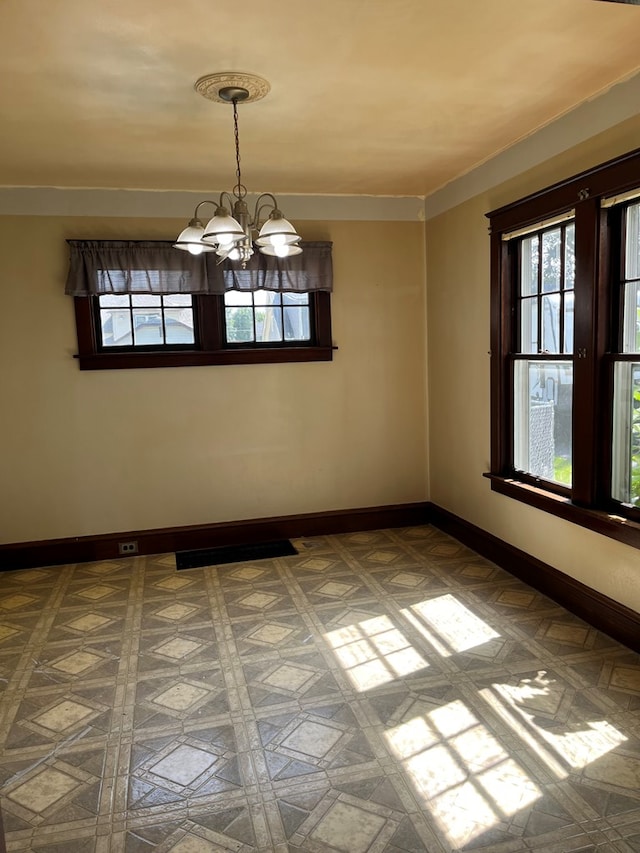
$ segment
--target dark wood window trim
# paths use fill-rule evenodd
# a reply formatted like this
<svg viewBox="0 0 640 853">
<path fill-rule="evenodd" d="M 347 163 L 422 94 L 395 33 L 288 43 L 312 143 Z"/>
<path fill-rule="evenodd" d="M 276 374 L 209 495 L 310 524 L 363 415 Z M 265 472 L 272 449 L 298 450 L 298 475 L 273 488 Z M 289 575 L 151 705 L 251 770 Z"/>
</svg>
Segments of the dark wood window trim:
<svg viewBox="0 0 640 853">
<path fill-rule="evenodd" d="M 638 149 L 490 213 L 491 253 L 491 471 L 485 475 L 490 479 L 492 490 L 640 549 L 640 510 L 613 502 L 610 497 L 611 455 L 612 361 L 626 358 L 614 352 L 617 340 L 614 281 L 619 267 L 619 219 L 609 211 L 601 209 L 601 200 L 640 188 L 640 153 Z M 514 350 L 515 318 L 514 270 L 512 259 L 503 235 L 561 215 L 573 209 L 575 213 L 576 269 L 576 301 L 574 323 L 574 388 L 579 387 L 579 394 L 574 394 L 573 419 L 580 427 L 573 430 L 573 484 L 569 494 L 534 478 L 519 476 L 512 467 L 512 425 L 511 356 Z"/>
<path fill-rule="evenodd" d="M 601 534 L 640 549 L 640 524 L 632 520 L 611 512 L 577 506 L 571 499 L 517 479 L 487 473 L 483 475 L 491 481 L 491 490 Z"/>
<path fill-rule="evenodd" d="M 319 291 L 309 294 L 312 333 L 309 344 L 281 343 L 248 346 L 235 344 L 229 346 L 224 340 L 224 300 L 221 295 L 194 296 L 194 312 L 196 332 L 196 344 L 189 349 L 182 346 L 136 349 L 101 349 L 97 324 L 98 316 L 93 297 L 74 297 L 78 344 L 77 359 L 82 370 L 158 368 L 234 364 L 252 364 L 321 361 L 332 361 L 333 355 L 330 304 L 330 293 Z"/>
</svg>

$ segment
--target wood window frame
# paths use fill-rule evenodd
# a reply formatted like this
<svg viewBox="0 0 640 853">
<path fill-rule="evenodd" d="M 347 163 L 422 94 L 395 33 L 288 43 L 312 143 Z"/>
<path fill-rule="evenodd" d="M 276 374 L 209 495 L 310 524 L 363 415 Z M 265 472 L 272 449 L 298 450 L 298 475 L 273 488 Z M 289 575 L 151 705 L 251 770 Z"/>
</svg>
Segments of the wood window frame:
<svg viewBox="0 0 640 853">
<path fill-rule="evenodd" d="M 195 345 L 165 345 L 158 347 L 148 346 L 136 348 L 103 348 L 100 344 L 98 297 L 90 296 L 74 297 L 74 304 L 78 343 L 77 359 L 81 370 L 157 368 L 233 364 L 253 364 L 322 361 L 331 361 L 333 357 L 330 292 L 309 291 L 311 337 L 309 342 L 273 342 L 262 344 L 227 344 L 224 333 L 224 295 L 193 295 Z"/>
<path fill-rule="evenodd" d="M 490 479 L 492 490 L 640 549 L 640 509 L 625 507 L 611 500 L 611 458 L 612 362 L 621 356 L 613 350 L 618 338 L 614 282 L 619 269 L 620 229 L 611 210 L 602 209 L 601 200 L 640 188 L 640 148 L 488 213 L 491 247 L 491 470 L 484 475 Z M 515 348 L 515 269 L 509 245 L 503 236 L 565 214 L 568 210 L 575 210 L 576 269 L 575 273 L 573 443 L 572 487 L 569 495 L 551 487 L 547 483 L 518 475 L 512 465 L 513 417 L 511 358 Z"/>
</svg>

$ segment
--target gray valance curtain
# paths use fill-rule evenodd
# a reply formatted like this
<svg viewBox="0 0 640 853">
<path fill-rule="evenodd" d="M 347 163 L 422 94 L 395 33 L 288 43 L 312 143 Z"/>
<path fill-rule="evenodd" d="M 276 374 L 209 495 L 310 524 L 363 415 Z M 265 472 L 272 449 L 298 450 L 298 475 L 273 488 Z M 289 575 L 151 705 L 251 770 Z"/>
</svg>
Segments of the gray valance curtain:
<svg viewBox="0 0 640 853">
<path fill-rule="evenodd" d="M 223 294 L 227 290 L 234 289 L 250 291 L 262 289 L 280 291 L 332 291 L 332 244 L 328 242 L 301 242 L 302 254 L 283 259 L 267 256 L 256 251 L 244 270 L 227 261 L 217 264 L 219 258 L 212 252 L 196 256 L 174 248 L 171 242 L 157 241 L 93 241 L 69 240 L 70 252 L 70 265 L 65 291 L 67 295 L 84 296 L 104 294 L 157 293 Z"/>
</svg>

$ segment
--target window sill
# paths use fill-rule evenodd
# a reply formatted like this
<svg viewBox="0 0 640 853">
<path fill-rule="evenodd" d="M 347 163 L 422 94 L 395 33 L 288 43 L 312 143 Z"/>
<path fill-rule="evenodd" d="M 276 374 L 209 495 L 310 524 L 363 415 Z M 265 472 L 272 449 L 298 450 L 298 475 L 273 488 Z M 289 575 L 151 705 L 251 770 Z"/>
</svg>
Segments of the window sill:
<svg viewBox="0 0 640 853">
<path fill-rule="evenodd" d="M 307 347 L 265 348 L 245 348 L 234 350 L 154 352 L 115 352 L 79 355 L 74 356 L 78 361 L 81 370 L 156 368 L 217 365 L 281 363 L 296 362 L 332 361 L 334 347 L 311 346 Z"/>
<path fill-rule="evenodd" d="M 579 525 L 605 536 L 618 540 L 633 547 L 640 549 L 640 523 L 609 512 L 581 507 L 573 503 L 567 498 L 544 489 L 513 479 L 485 472 L 484 476 L 490 480 L 492 490 Z"/>
</svg>

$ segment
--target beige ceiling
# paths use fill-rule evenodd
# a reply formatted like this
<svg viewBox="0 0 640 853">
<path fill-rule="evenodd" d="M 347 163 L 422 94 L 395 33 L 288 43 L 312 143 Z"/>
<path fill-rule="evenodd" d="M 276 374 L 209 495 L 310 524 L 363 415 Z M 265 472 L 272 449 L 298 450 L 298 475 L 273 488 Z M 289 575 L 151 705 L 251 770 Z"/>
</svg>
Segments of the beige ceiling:
<svg viewBox="0 0 640 853">
<path fill-rule="evenodd" d="M 245 0 L 241 3 L 181 0 L 0 0 L 0 185 L 113 187 L 179 189 L 231 189 L 234 173 L 231 107 L 206 101 L 192 90 L 197 77 L 217 71 L 249 71 L 267 78 L 273 88 L 265 100 L 239 107 L 244 180 L 251 191 L 301 193 L 427 194 L 636 70 L 640 62 L 640 8 L 590 0 L 305 0 Z"/>
</svg>

